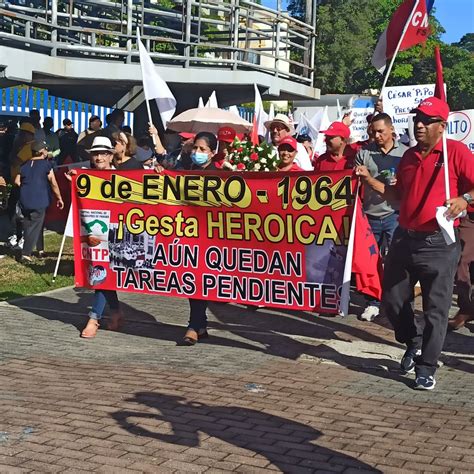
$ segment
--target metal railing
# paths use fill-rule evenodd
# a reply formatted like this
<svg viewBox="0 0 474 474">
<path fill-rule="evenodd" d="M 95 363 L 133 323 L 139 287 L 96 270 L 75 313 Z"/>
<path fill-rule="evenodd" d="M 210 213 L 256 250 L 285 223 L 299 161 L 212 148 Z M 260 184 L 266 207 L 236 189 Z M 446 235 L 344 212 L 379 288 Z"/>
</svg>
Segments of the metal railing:
<svg viewBox="0 0 474 474">
<path fill-rule="evenodd" d="M 146 46 L 155 62 L 183 67 L 216 67 L 235 70 L 256 70 L 309 85 L 313 84 L 313 64 L 315 40 L 315 31 L 313 26 L 292 18 L 280 10 L 273 10 L 253 2 L 242 0 L 180 0 L 20 0 L 12 1 L 0 0 L 0 44 L 21 48 L 56 56 L 115 61 L 130 63 L 139 62 L 135 36 L 138 28 Z"/>
</svg>

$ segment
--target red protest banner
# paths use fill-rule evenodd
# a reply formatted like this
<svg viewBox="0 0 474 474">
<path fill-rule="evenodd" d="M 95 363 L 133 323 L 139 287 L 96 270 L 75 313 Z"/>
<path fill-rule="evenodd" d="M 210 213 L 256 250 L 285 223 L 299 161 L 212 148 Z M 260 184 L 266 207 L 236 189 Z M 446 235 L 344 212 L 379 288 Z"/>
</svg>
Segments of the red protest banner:
<svg viewBox="0 0 474 474">
<path fill-rule="evenodd" d="M 76 285 L 97 289 L 110 289 L 287 308 L 337 312 L 350 224 L 354 186 L 350 170 L 326 173 L 287 173 L 165 172 L 161 174 L 132 171 L 125 172 L 87 170 L 75 176 L 73 190 Z"/>
</svg>

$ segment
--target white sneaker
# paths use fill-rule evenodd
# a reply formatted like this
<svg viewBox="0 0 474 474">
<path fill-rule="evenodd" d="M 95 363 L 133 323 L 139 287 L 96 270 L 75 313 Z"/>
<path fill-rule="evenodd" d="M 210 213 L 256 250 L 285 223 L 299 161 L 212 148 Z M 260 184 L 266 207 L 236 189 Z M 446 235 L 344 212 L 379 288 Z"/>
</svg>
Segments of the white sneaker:
<svg viewBox="0 0 474 474">
<path fill-rule="evenodd" d="M 15 235 L 11 235 L 7 240 L 7 244 L 10 248 L 14 248 L 17 244 L 17 236 Z"/>
<path fill-rule="evenodd" d="M 16 249 L 22 250 L 23 248 L 24 243 L 24 239 L 23 236 L 13 248 Z"/>
<path fill-rule="evenodd" d="M 379 308 L 380 307 L 372 305 L 368 305 L 364 311 L 361 316 L 361 319 L 367 321 L 373 321 L 379 314 Z"/>
</svg>

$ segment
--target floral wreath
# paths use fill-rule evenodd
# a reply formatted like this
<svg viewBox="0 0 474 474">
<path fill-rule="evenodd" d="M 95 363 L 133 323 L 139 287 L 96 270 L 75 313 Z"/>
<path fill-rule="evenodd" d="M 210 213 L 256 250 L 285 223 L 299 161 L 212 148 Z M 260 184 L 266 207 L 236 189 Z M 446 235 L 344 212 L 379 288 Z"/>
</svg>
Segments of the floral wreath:
<svg viewBox="0 0 474 474">
<path fill-rule="evenodd" d="M 265 142 L 255 145 L 250 141 L 240 141 L 236 136 L 225 159 L 222 164 L 222 168 L 237 171 L 274 171 L 278 169 L 278 165 L 280 161 L 279 155 L 275 151 L 273 145 Z"/>
</svg>

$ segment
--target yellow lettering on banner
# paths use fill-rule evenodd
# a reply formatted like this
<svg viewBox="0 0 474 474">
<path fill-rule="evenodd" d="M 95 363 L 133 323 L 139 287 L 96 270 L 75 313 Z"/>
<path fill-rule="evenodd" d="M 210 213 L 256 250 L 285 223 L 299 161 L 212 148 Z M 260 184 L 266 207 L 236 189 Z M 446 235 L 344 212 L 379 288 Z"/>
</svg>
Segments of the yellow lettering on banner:
<svg viewBox="0 0 474 474">
<path fill-rule="evenodd" d="M 207 235 L 210 239 L 215 237 L 214 229 L 217 229 L 218 233 L 217 237 L 220 239 L 224 239 L 224 217 L 222 212 L 217 213 L 217 221 L 213 221 L 213 215 L 210 211 L 207 214 L 207 225 L 208 235 Z"/>
<path fill-rule="evenodd" d="M 165 175 L 145 174 L 142 181 L 133 180 L 116 173 L 110 175 L 110 179 L 105 179 L 101 177 L 87 174 L 81 174 L 76 181 L 77 195 L 81 198 L 113 203 L 162 204 L 178 206 L 183 205 L 206 207 L 217 207 L 222 206 L 229 207 L 248 208 L 252 201 L 252 192 L 243 178 L 238 175 L 232 175 L 221 177 L 201 174 L 197 175 L 179 175 L 173 176 Z"/>
<path fill-rule="evenodd" d="M 291 202 L 293 209 L 298 210 L 303 209 L 305 206 L 314 211 L 327 207 L 333 210 L 339 210 L 350 205 L 352 192 L 351 185 L 351 176 L 346 176 L 333 184 L 332 178 L 327 176 L 319 176 L 313 183 L 309 177 L 304 176 L 297 178 L 291 191 Z"/>
<path fill-rule="evenodd" d="M 161 217 L 150 215 L 146 217 L 144 212 L 138 208 L 134 208 L 129 211 L 125 217 L 122 213 L 118 217 L 118 232 L 117 237 L 120 241 L 123 237 L 123 228 L 125 227 L 130 234 L 135 235 L 143 233 L 153 236 L 160 234 L 164 236 L 176 235 L 178 237 L 198 237 L 198 219 L 192 216 L 188 217 L 184 217 L 182 211 L 178 212 L 175 217 L 166 215 Z"/>
<path fill-rule="evenodd" d="M 264 232 L 266 236 L 269 241 L 274 243 L 278 243 L 282 241 L 285 235 L 285 223 L 281 216 L 277 214 L 269 214 L 264 220 Z M 272 234 L 271 227 L 275 227 L 276 224 L 277 232 L 276 234 Z"/>
<path fill-rule="evenodd" d="M 296 241 L 300 242 L 306 245 L 312 243 L 316 240 L 317 236 L 315 232 L 311 232 L 311 228 L 317 224 L 314 218 L 308 215 L 295 216 L 291 214 L 282 215 L 273 213 L 266 216 L 262 217 L 254 213 L 231 213 L 217 212 L 214 216 L 212 212 L 207 212 L 207 238 L 212 239 L 239 240 L 251 241 L 254 240 L 260 242 L 266 241 L 274 243 L 279 243 L 285 241 L 290 244 Z"/>
<path fill-rule="evenodd" d="M 295 227 L 296 240 L 306 245 L 312 244 L 315 239 L 315 234 L 310 232 L 304 237 L 302 228 L 305 223 L 311 226 L 315 226 L 316 222 L 312 216 L 306 215 L 298 216 Z"/>
<path fill-rule="evenodd" d="M 341 245 L 341 241 L 331 216 L 324 216 L 318 236 L 316 244 L 320 245 L 324 244 L 325 240 L 329 240 L 333 241 L 337 245 Z"/>
<path fill-rule="evenodd" d="M 246 214 L 244 216 L 244 238 L 247 242 L 253 239 L 253 238 L 260 242 L 265 241 L 261 234 L 260 229 L 262 222 L 260 215 L 252 213 Z"/>
</svg>

